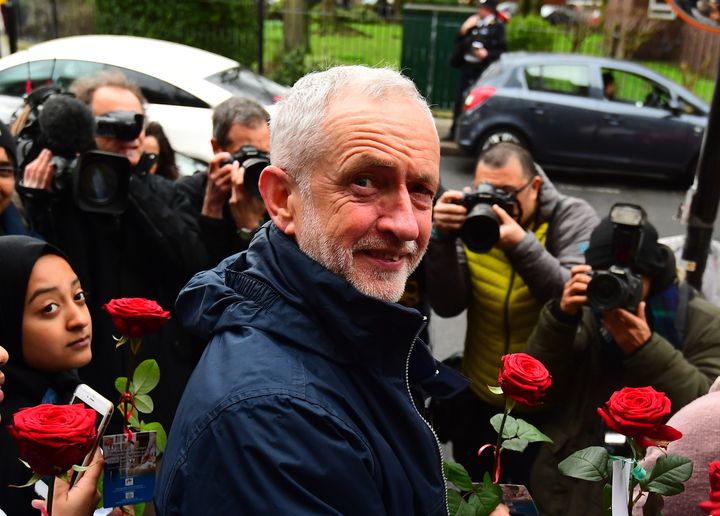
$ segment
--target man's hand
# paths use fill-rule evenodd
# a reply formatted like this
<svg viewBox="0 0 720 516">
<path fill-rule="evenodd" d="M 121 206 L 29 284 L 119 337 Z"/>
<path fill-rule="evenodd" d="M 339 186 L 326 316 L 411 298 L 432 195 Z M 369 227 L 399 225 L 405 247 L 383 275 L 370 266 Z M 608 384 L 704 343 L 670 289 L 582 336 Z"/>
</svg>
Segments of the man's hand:
<svg viewBox="0 0 720 516">
<path fill-rule="evenodd" d="M 591 278 L 589 274 L 593 268 L 587 265 L 577 265 L 571 268 L 571 277 L 565 284 L 560 302 L 560 308 L 561 312 L 570 317 L 576 317 L 578 313 L 587 302 L 587 288 Z"/>
<path fill-rule="evenodd" d="M 467 18 L 459 30 L 460 35 L 464 35 L 478 23 L 480 19 L 478 15 L 474 14 Z"/>
<path fill-rule="evenodd" d="M 518 244 L 524 237 L 526 232 L 519 223 L 512 218 L 504 209 L 497 205 L 493 205 L 492 208 L 500 224 L 499 230 L 500 230 L 499 240 L 495 246 L 502 250 L 507 250 Z"/>
<path fill-rule="evenodd" d="M 623 309 L 616 309 L 603 312 L 602 317 L 602 322 L 621 350 L 627 355 L 634 353 L 645 345 L 651 337 L 652 333 L 645 316 L 645 302 L 640 302 L 636 314 Z"/>
<path fill-rule="evenodd" d="M 237 228 L 255 229 L 259 226 L 263 219 L 265 212 L 265 206 L 263 201 L 250 194 L 245 188 L 244 180 L 245 170 L 236 162 L 232 164 L 231 179 L 231 192 L 229 201 L 229 205 L 232 216 Z"/>
<path fill-rule="evenodd" d="M 52 191 L 53 169 L 52 161 L 53 155 L 51 151 L 47 149 L 42 149 L 37 158 L 28 164 L 25 168 L 23 176 L 23 186 L 28 188 L 41 189 Z"/>
<path fill-rule="evenodd" d="M 435 205 L 433 212 L 433 219 L 434 225 L 437 231 L 442 234 L 448 234 L 456 232 L 460 230 L 466 219 L 467 211 L 465 207 L 459 204 L 452 202 L 463 198 L 463 192 L 454 190 L 448 190 L 442 194 Z"/>
<path fill-rule="evenodd" d="M 220 167 L 221 162 L 231 157 L 230 153 L 222 152 L 214 156 L 209 165 L 206 189 L 201 214 L 207 217 L 217 219 L 222 219 L 224 205 L 229 199 L 231 187 L 231 174 L 234 164 L 228 164 Z"/>
</svg>

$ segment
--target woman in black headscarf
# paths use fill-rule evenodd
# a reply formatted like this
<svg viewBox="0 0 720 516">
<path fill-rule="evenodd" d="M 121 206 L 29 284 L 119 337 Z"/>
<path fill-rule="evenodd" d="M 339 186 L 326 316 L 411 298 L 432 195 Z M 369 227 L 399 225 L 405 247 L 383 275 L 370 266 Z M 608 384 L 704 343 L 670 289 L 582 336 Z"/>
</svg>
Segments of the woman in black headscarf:
<svg viewBox="0 0 720 516">
<path fill-rule="evenodd" d="M 17 449 L 5 427 L 12 423 L 12 414 L 21 408 L 33 406 L 43 403 L 68 403 L 79 381 L 76 369 L 87 364 L 91 358 L 90 344 L 92 333 L 90 316 L 79 281 L 62 252 L 50 244 L 25 236 L 1 236 L 0 244 L 0 343 L 10 355 L 10 360 L 3 368 L 6 379 L 2 388 L 4 400 L 0 407 L 0 486 L 0 508 L 11 515 L 38 515 L 31 505 L 33 488 L 10 488 L 9 484 L 22 485 L 30 478 L 31 472 L 18 460 Z"/>
</svg>

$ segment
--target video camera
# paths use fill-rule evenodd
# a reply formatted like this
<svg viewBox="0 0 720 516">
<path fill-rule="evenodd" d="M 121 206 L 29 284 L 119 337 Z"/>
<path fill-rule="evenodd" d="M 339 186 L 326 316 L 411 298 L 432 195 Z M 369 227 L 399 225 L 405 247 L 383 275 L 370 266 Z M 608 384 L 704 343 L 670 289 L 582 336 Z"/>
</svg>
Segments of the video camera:
<svg viewBox="0 0 720 516">
<path fill-rule="evenodd" d="M 479 185 L 473 192 L 467 193 L 460 199 L 455 202 L 465 207 L 468 212 L 464 223 L 460 231 L 460 237 L 471 251 L 481 253 L 489 251 L 499 240 L 499 229 L 500 223 L 491 206 L 496 204 L 512 216 L 515 212 L 520 210 L 520 206 L 512 193 L 484 182 Z"/>
<path fill-rule="evenodd" d="M 230 164 L 237 160 L 244 171 L 244 181 L 245 189 L 254 197 L 261 200 L 262 197 L 259 191 L 259 179 L 261 172 L 270 164 L 269 153 L 262 151 L 251 145 L 243 145 L 240 150 L 235 153 L 229 158 L 220 162 L 220 167 Z"/>
<path fill-rule="evenodd" d="M 603 311 L 619 308 L 635 313 L 642 298 L 643 288 L 642 276 L 634 273 L 631 268 L 644 237 L 642 227 L 646 219 L 645 211 L 639 206 L 631 204 L 617 203 L 611 208 L 609 217 L 614 226 L 612 240 L 612 255 L 615 262 L 606 270 L 594 271 L 587 289 L 588 304 L 599 311 Z"/>
<path fill-rule="evenodd" d="M 42 149 L 47 148 L 53 153 L 53 172 L 52 191 L 58 194 L 72 193 L 74 202 L 83 211 L 118 215 L 124 212 L 128 204 L 129 185 L 132 169 L 130 162 L 122 155 L 94 150 L 95 135 L 132 141 L 143 131 L 144 115 L 130 112 L 111 112 L 95 118 L 88 107 L 73 96 L 62 92 L 55 86 L 44 86 L 33 91 L 26 97 L 24 110 L 20 116 L 25 118 L 23 127 L 16 135 L 21 172 L 31 162 L 36 159 Z M 19 191 L 29 194 L 31 189 L 22 186 L 22 177 L 19 177 Z"/>
</svg>

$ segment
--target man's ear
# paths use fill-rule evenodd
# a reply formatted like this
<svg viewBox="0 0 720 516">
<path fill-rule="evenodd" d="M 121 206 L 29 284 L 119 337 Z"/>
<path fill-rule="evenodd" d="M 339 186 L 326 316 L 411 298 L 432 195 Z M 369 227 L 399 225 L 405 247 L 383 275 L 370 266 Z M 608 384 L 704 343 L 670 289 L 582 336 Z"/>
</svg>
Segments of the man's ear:
<svg viewBox="0 0 720 516">
<path fill-rule="evenodd" d="M 264 201 L 268 214 L 281 231 L 290 236 L 295 236 L 295 219 L 298 215 L 297 206 L 299 193 L 293 180 L 285 171 L 274 165 L 269 165 L 262 172 L 259 179 L 259 189 Z"/>
<path fill-rule="evenodd" d="M 221 150 L 216 139 L 215 138 L 211 138 L 211 141 L 210 141 L 213 152 L 213 154 L 217 154 L 217 153 L 221 152 Z"/>
</svg>

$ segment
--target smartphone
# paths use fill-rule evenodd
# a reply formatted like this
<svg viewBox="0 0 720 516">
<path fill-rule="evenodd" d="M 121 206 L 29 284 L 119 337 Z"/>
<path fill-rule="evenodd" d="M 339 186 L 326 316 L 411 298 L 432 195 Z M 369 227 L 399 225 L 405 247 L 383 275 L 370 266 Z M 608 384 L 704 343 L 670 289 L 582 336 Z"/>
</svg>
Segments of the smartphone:
<svg viewBox="0 0 720 516">
<path fill-rule="evenodd" d="M 114 409 L 114 405 L 86 384 L 79 384 L 74 392 L 71 403 L 82 403 L 88 408 L 95 410 L 96 414 L 96 421 L 95 423 L 97 434 L 95 442 L 92 448 L 83 461 L 82 466 L 87 467 L 90 463 L 105 431 L 108 425 Z M 84 473 L 80 472 L 73 477 L 72 485 L 74 485 Z"/>
</svg>

